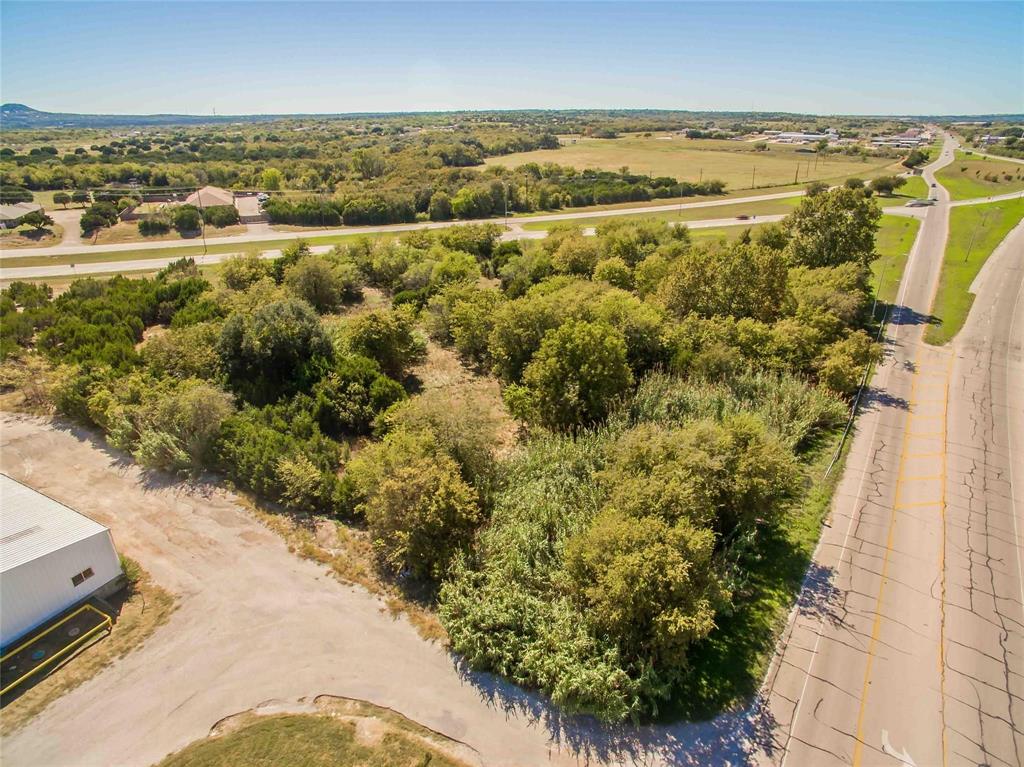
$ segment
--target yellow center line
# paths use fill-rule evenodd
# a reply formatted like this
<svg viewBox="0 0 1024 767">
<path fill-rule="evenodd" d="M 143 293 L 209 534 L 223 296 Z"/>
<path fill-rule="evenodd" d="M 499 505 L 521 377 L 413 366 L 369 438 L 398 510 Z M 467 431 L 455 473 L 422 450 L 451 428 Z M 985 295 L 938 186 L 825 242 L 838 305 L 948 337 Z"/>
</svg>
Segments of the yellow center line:
<svg viewBox="0 0 1024 767">
<path fill-rule="evenodd" d="M 935 506 L 940 510 L 942 529 L 939 563 L 941 577 L 940 630 L 938 660 L 940 679 L 940 711 L 943 767 L 947 765 L 947 750 L 945 716 L 945 668 L 944 664 L 945 622 L 945 527 L 947 459 L 945 447 L 947 442 L 947 420 L 949 383 L 954 357 L 950 355 L 944 384 L 943 399 L 929 401 L 933 403 L 941 401 L 943 405 L 942 432 L 934 435 L 914 435 L 908 430 L 913 413 L 908 411 L 905 422 L 893 505 L 891 511 L 875 609 L 875 615 L 867 653 L 867 660 L 860 699 L 852 763 L 853 767 L 860 767 L 863 757 L 864 739 L 864 724 L 874 659 L 882 622 L 882 603 L 888 576 L 888 568 L 893 546 L 897 510 Z M 903 483 L 911 479 L 903 476 L 907 459 L 940 456 L 942 460 L 941 474 L 933 479 L 941 480 L 941 499 L 936 501 L 905 504 L 897 503 Z M 943 451 L 910 455 L 907 450 L 909 440 L 916 436 L 926 436 L 943 439 Z M 919 346 L 913 362 L 915 371 L 912 380 L 908 407 L 913 408 L 919 404 L 915 398 L 921 372 L 916 364 L 922 350 Z"/>
</svg>

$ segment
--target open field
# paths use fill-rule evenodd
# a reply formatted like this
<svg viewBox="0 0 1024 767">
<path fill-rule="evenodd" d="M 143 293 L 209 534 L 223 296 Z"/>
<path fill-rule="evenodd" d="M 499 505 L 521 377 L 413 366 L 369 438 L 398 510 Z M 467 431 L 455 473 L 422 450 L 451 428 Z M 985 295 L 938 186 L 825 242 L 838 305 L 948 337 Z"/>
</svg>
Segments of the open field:
<svg viewBox="0 0 1024 767">
<path fill-rule="evenodd" d="M 971 199 L 1008 193 L 1024 189 L 1024 164 L 973 155 L 963 151 L 957 151 L 954 162 L 937 173 L 937 178 L 948 191 L 953 200 Z"/>
<path fill-rule="evenodd" d="M 631 136 L 615 139 L 599 139 L 581 138 L 556 150 L 540 150 L 487 158 L 486 164 L 514 168 L 526 163 L 555 163 L 583 169 L 617 170 L 625 166 L 634 173 L 673 177 L 681 180 L 720 179 L 732 190 L 780 186 L 817 180 L 841 180 L 851 176 L 869 177 L 870 172 L 899 164 L 887 158 L 868 159 L 838 155 L 818 157 L 815 153 L 800 152 L 796 146 L 770 145 L 768 151 L 758 152 L 747 142 L 691 140 L 679 137 L 663 140 L 656 137 Z"/>
<path fill-rule="evenodd" d="M 64 230 L 58 223 L 39 229 L 26 225 L 11 229 L 0 230 L 0 247 L 7 249 L 16 249 L 46 247 L 59 244 L 63 238 Z"/>
<path fill-rule="evenodd" d="M 959 332 L 967 317 L 975 297 L 968 289 L 992 252 L 1006 236 L 1024 217 L 1024 198 L 989 204 L 955 207 L 950 212 L 949 238 L 947 242 L 939 285 L 931 313 L 939 322 L 928 327 L 924 337 L 927 342 L 939 345 L 947 343 Z"/>
<path fill-rule="evenodd" d="M 893 303 L 897 296 L 899 284 L 911 249 L 921 225 L 921 221 L 915 218 L 889 215 L 882 218 L 876 238 L 876 251 L 880 256 L 871 264 L 877 300 L 887 303 Z"/>
<path fill-rule="evenodd" d="M 383 767 L 415 767 L 427 764 L 438 767 L 464 767 L 466 763 L 448 756 L 436 741 L 448 741 L 388 710 L 366 704 L 361 704 L 367 711 L 339 714 L 282 714 L 270 716 L 249 715 L 237 723 L 228 721 L 229 731 L 194 743 L 159 763 L 158 767 L 233 767 L 238 764 L 256 767 L 358 767 L 371 764 Z"/>
</svg>

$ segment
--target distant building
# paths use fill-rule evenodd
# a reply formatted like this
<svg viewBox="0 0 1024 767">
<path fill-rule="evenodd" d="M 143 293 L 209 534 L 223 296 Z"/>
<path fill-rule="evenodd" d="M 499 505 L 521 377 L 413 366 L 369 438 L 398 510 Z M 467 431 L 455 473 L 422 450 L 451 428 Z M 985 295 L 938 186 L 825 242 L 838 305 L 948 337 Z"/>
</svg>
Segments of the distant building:
<svg viewBox="0 0 1024 767">
<path fill-rule="evenodd" d="M 5 229 L 17 227 L 21 222 L 24 217 L 30 213 L 44 210 L 40 204 L 32 202 L 22 202 L 14 204 L 8 204 L 0 205 L 0 227 Z"/>
<path fill-rule="evenodd" d="M 201 208 L 219 206 L 234 206 L 234 194 L 230 191 L 220 188 L 212 186 L 206 186 L 189 195 L 186 199 L 184 203 Z"/>
<path fill-rule="evenodd" d="M 66 610 L 94 595 L 109 596 L 123 586 L 123 574 L 109 529 L 62 504 L 4 475 L 0 475 L 0 642 L 5 647 Z"/>
</svg>

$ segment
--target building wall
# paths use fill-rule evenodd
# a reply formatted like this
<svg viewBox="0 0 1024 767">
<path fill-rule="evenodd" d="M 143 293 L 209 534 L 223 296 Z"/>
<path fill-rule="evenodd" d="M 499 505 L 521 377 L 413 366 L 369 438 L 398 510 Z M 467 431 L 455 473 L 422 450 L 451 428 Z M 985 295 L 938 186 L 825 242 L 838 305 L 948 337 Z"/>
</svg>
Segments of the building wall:
<svg viewBox="0 0 1024 767">
<path fill-rule="evenodd" d="M 109 531 L 103 530 L 90 537 L 25 563 L 3 573 L 0 582 L 0 643 L 6 646 L 69 607 L 83 600 L 121 576 L 120 563 Z M 95 573 L 76 587 L 72 582 L 72 577 L 90 567 Z"/>
</svg>

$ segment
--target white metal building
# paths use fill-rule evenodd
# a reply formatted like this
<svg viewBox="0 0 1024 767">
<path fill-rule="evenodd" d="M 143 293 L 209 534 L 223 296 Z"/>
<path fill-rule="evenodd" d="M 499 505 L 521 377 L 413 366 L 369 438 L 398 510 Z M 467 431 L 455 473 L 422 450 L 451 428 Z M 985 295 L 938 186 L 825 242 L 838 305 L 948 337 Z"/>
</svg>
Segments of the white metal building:
<svg viewBox="0 0 1024 767">
<path fill-rule="evenodd" d="M 107 597 L 122 585 L 122 571 L 109 529 L 62 504 L 4 475 L 0 475 L 0 645 L 7 646 L 56 615 L 94 594 Z"/>
</svg>

